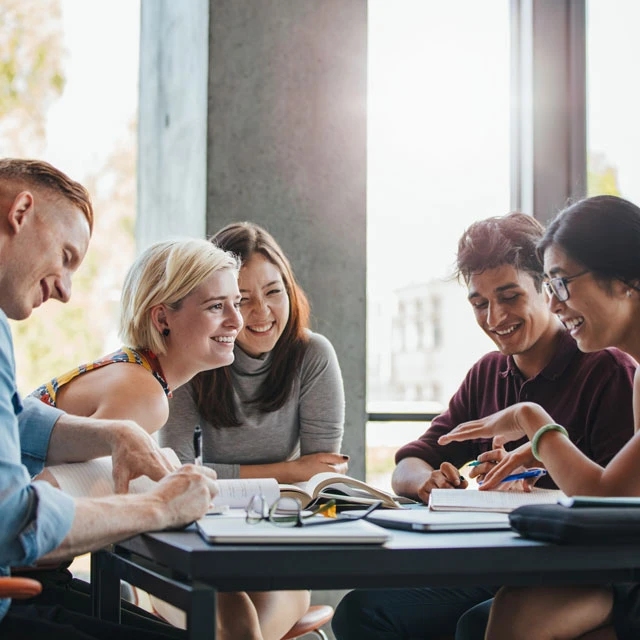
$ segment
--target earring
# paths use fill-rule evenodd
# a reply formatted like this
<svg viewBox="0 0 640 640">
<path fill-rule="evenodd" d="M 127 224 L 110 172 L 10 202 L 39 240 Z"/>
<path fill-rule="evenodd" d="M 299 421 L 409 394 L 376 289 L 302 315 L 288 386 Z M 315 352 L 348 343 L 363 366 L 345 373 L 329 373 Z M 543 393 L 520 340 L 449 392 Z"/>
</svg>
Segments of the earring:
<svg viewBox="0 0 640 640">
<path fill-rule="evenodd" d="M 631 290 L 627 290 L 626 293 L 626 295 L 629 299 L 632 295 L 632 291 Z"/>
<path fill-rule="evenodd" d="M 169 336 L 170 332 L 170 330 L 169 328 L 165 328 L 162 332 L 162 335 L 166 337 Z"/>
</svg>

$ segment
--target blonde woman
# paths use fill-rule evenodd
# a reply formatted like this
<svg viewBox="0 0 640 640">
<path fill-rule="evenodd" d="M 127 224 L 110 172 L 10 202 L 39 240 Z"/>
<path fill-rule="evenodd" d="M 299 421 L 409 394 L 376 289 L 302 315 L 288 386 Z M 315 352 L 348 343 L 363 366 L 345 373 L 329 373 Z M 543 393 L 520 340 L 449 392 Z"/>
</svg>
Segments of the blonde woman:
<svg viewBox="0 0 640 640">
<path fill-rule="evenodd" d="M 134 262 L 126 277 L 121 300 L 120 335 L 124 344 L 120 349 L 97 360 L 77 367 L 39 387 L 33 394 L 45 402 L 72 414 L 102 418 L 134 420 L 150 433 L 160 430 L 167 420 L 172 392 L 200 372 L 228 365 L 234 361 L 234 343 L 243 323 L 239 310 L 240 296 L 237 282 L 239 267 L 236 257 L 203 239 L 161 241 L 151 246 Z M 281 637 L 306 611 L 309 601 L 308 592 L 271 592 L 253 600 L 245 593 L 219 594 L 218 636 L 230 640 L 246 639 L 259 640 Z M 266 634 L 261 627 L 262 620 L 266 621 Z"/>
</svg>

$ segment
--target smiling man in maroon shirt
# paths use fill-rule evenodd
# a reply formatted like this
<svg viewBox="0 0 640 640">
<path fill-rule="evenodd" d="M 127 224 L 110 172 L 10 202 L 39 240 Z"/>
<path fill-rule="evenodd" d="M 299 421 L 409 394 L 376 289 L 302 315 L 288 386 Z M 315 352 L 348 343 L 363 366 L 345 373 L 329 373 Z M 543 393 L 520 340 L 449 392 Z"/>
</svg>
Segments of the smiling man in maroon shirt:
<svg viewBox="0 0 640 640">
<path fill-rule="evenodd" d="M 466 489 L 467 482 L 460 477 L 459 468 L 473 459 L 482 462 L 468 474 L 480 478 L 498 460 L 508 456 L 513 469 L 540 465 L 532 456 L 530 443 L 526 439 L 508 444 L 506 448 L 494 447 L 490 439 L 438 445 L 438 438 L 461 423 L 484 417 L 520 401 L 533 401 L 544 407 L 558 422 L 566 426 L 572 441 L 589 457 L 604 467 L 633 434 L 632 385 L 636 362 L 616 349 L 583 354 L 557 317 L 550 312 L 542 287 L 543 269 L 534 249 L 545 229 L 534 219 L 519 212 L 474 223 L 463 235 L 458 244 L 457 271 L 468 287 L 468 298 L 480 328 L 492 339 L 499 351 L 486 354 L 469 371 L 447 408 L 420 438 L 398 450 L 392 484 L 396 493 L 426 502 L 433 487 Z M 337 640 L 355 639 L 436 638 L 453 636 L 458 617 L 470 607 L 491 596 L 498 587 L 475 587 L 381 591 L 353 591 L 341 602 L 334 617 L 333 627 Z M 541 478 L 535 486 L 554 487 L 551 477 Z"/>
<path fill-rule="evenodd" d="M 604 466 L 634 433 L 631 399 L 635 362 L 620 351 L 613 349 L 583 354 L 557 317 L 549 311 L 546 295 L 542 290 L 542 268 L 534 248 L 544 228 L 530 216 L 514 213 L 477 222 L 468 229 L 459 242 L 457 260 L 458 275 L 467 283 L 469 300 L 479 326 L 494 342 L 499 351 L 487 354 L 473 366 L 450 402 L 447 410 L 434 419 L 430 427 L 419 439 L 404 446 L 396 454 L 396 466 L 392 482 L 397 493 L 427 502 L 433 487 L 464 487 L 457 469 L 474 458 L 482 462 L 469 473 L 473 477 L 484 474 L 497 459 L 510 456 L 514 468 L 540 465 L 534 459 L 527 439 L 506 445 L 511 454 L 493 446 L 489 439 L 441 446 L 437 444 L 438 438 L 463 422 L 486 416 L 521 401 L 534 401 L 542 406 L 562 424 L 566 425 L 571 439 L 587 456 Z M 538 481 L 537 486 L 555 487 L 549 476 Z"/>
</svg>

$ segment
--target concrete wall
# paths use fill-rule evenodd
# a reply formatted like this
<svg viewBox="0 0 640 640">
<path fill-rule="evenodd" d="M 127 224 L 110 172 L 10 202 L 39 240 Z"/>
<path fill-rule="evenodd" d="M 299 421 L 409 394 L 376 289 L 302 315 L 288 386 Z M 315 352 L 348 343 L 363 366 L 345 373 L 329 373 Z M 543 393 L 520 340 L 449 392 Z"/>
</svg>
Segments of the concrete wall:
<svg viewBox="0 0 640 640">
<path fill-rule="evenodd" d="M 282 246 L 311 301 L 314 327 L 333 342 L 341 363 L 347 393 L 347 415 L 344 448 L 352 457 L 351 474 L 364 477 L 365 376 L 366 172 L 366 2 L 336 0 L 237 0 L 212 3 L 210 28 L 207 231 L 211 233 L 233 220 L 252 220 L 266 227 Z"/>
</svg>

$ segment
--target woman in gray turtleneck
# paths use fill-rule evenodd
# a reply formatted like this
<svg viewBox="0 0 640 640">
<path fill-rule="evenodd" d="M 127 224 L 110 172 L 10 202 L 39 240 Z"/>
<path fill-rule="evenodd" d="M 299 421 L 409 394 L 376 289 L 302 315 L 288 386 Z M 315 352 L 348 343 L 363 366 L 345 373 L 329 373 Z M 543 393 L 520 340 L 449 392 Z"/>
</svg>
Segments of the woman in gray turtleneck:
<svg viewBox="0 0 640 640">
<path fill-rule="evenodd" d="M 194 425 L 200 424 L 203 430 L 203 462 L 217 471 L 219 478 L 256 477 L 274 477 L 281 483 L 306 481 L 314 474 L 325 471 L 345 472 L 347 457 L 339 454 L 344 425 L 344 394 L 341 373 L 334 349 L 326 338 L 309 330 L 309 305 L 303 292 L 296 282 L 288 260 L 272 236 L 254 223 L 233 223 L 219 231 L 212 241 L 222 248 L 238 255 L 242 261 L 239 283 L 242 298 L 240 306 L 245 325 L 236 338 L 234 363 L 226 368 L 205 372 L 177 391 L 171 403 L 169 420 L 159 434 L 160 444 L 173 448 L 183 462 L 192 462 L 194 456 L 192 440 Z"/>
</svg>

